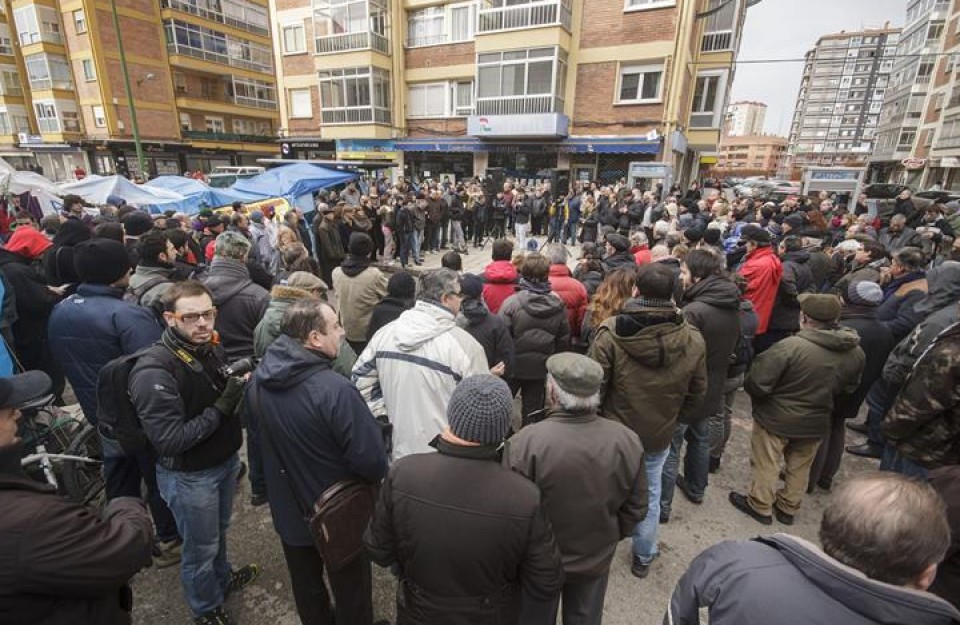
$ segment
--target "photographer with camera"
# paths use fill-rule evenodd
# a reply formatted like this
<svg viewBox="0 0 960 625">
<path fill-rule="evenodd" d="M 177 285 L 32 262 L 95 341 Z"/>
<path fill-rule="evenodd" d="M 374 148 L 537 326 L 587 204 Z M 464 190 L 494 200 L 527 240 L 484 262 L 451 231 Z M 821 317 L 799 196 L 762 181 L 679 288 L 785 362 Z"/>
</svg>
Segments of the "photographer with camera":
<svg viewBox="0 0 960 625">
<path fill-rule="evenodd" d="M 252 564 L 233 571 L 227 559 L 225 534 L 229 525 L 240 464 L 237 452 L 242 440 L 240 422 L 235 413 L 243 394 L 244 380 L 224 374 L 239 374 L 237 366 L 225 369 L 225 356 L 214 328 L 217 313 L 210 290 L 198 281 L 186 281 L 173 285 L 164 297 L 164 316 L 167 326 L 159 342 L 144 352 L 130 373 L 129 393 L 145 434 L 157 454 L 157 481 L 161 495 L 171 509 L 182 539 L 181 582 L 196 623 L 221 625 L 230 622 L 223 609 L 226 595 L 248 584 L 258 576 L 259 568 Z"/>
</svg>

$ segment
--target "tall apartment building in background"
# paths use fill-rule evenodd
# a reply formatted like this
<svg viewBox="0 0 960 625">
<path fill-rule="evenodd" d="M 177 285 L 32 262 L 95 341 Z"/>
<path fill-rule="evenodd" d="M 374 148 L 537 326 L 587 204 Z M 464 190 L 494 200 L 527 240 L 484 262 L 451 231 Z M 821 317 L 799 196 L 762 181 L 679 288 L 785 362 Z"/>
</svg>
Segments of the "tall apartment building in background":
<svg viewBox="0 0 960 625">
<path fill-rule="evenodd" d="M 766 103 L 749 101 L 740 101 L 731 104 L 727 109 L 726 126 L 726 134 L 732 136 L 753 136 L 763 134 L 767 107 Z"/>
<path fill-rule="evenodd" d="M 747 0 L 491 0 L 444 2 L 426 0 L 272 0 L 278 75 L 286 93 L 281 94 L 282 154 L 289 158 L 337 156 L 350 159 L 400 163 L 405 174 L 418 177 L 472 176 L 497 167 L 514 176 L 530 179 L 549 168 L 569 169 L 574 179 L 614 179 L 626 176 L 631 161 L 669 162 L 678 181 L 714 164 Z"/>
<path fill-rule="evenodd" d="M 934 75 L 945 34 L 945 27 L 951 4 L 950 0 L 910 0 L 907 4 L 905 24 L 902 30 L 889 83 L 884 96 L 883 106 L 868 175 L 870 181 L 902 180 L 915 185 L 919 180 L 924 166 L 909 159 L 916 151 L 928 149 L 933 138 L 933 129 L 924 118 L 925 106 L 934 86 Z"/>
<path fill-rule="evenodd" d="M 275 155 L 279 115 L 267 0 L 115 0 L 136 113 L 149 175 L 176 174 L 195 169 L 209 170 L 216 165 L 253 164 L 257 158 Z M 120 66 L 119 47 L 110 3 L 87 0 L 3 0 L 0 28 L 0 155 L 22 168 L 38 162 L 46 176 L 58 180 L 72 178 L 75 167 L 98 173 L 138 173 L 130 113 Z"/>
<path fill-rule="evenodd" d="M 894 65 L 900 30 L 887 25 L 883 28 L 823 35 L 805 56 L 805 64 L 790 133 L 789 152 L 781 172 L 782 176 L 797 179 L 804 166 L 864 166 L 872 153 L 884 97 Z"/>
</svg>

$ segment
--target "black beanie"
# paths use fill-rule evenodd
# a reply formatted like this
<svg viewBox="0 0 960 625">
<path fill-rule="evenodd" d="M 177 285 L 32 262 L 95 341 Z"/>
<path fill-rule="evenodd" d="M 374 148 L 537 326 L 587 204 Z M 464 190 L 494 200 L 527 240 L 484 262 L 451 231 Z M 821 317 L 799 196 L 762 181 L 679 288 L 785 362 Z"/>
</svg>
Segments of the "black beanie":
<svg viewBox="0 0 960 625">
<path fill-rule="evenodd" d="M 122 218 L 121 222 L 123 225 L 126 236 L 140 236 L 153 229 L 153 219 L 147 214 L 140 211 L 133 211 Z"/>
<path fill-rule="evenodd" d="M 416 283 L 412 275 L 404 270 L 393 275 L 388 279 L 387 290 L 389 296 L 400 299 L 414 299 L 416 295 Z"/>
<path fill-rule="evenodd" d="M 112 284 L 128 274 L 131 266 L 127 250 L 123 243 L 113 239 L 103 238 L 95 238 L 78 244 L 74 248 L 73 256 L 75 269 L 82 282 L 86 283 L 106 285 Z"/>
<path fill-rule="evenodd" d="M 474 299 L 479 299 L 482 297 L 483 287 L 483 282 L 479 276 L 472 274 L 465 274 L 460 277 L 461 288 L 461 292 L 464 297 Z"/>
<path fill-rule="evenodd" d="M 707 228 L 703 234 L 703 241 L 707 244 L 716 246 L 720 243 L 722 234 L 720 230 L 716 228 Z"/>
<path fill-rule="evenodd" d="M 350 254 L 358 256 L 369 256 L 373 250 L 373 242 L 371 237 L 365 233 L 357 232 L 353 232 L 350 237 L 348 246 L 348 250 Z"/>
</svg>

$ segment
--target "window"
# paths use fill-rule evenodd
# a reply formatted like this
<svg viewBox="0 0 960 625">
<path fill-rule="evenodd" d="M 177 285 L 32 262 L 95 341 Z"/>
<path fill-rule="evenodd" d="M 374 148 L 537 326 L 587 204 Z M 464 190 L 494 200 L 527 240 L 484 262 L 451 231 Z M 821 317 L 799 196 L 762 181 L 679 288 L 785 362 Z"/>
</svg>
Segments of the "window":
<svg viewBox="0 0 960 625">
<path fill-rule="evenodd" d="M 652 65 L 650 66 L 623 66 L 620 70 L 620 82 L 617 103 L 625 103 L 659 102 L 661 96 L 661 86 L 663 71 L 663 65 Z"/>
<path fill-rule="evenodd" d="M 305 27 L 303 23 L 282 26 L 282 37 L 284 54 L 297 54 L 306 52 Z"/>
<path fill-rule="evenodd" d="M 235 103 L 241 105 L 274 110 L 277 108 L 276 91 L 274 84 L 262 81 L 238 77 L 233 77 L 231 82 L 227 84 L 228 94 L 232 96 Z"/>
<path fill-rule="evenodd" d="M 726 76 L 724 72 L 698 75 L 696 82 L 690 124 L 694 128 L 708 128 L 719 127 L 721 119 L 720 113 L 725 96 Z"/>
<path fill-rule="evenodd" d="M 42 41 L 59 44 L 63 42 L 61 32 L 60 23 L 57 10 L 50 7 L 30 5 L 14 10 L 14 17 L 18 35 L 23 46 Z"/>
<path fill-rule="evenodd" d="M 13 55 L 13 49 L 9 27 L 7 24 L 0 24 L 0 55 Z"/>
<path fill-rule="evenodd" d="M 291 118 L 313 118 L 312 103 L 312 95 L 310 89 L 291 89 L 287 91 Z"/>
<path fill-rule="evenodd" d="M 181 93 L 187 93 L 187 84 L 186 77 L 183 73 L 179 72 L 173 72 L 173 79 L 176 92 Z"/>
<path fill-rule="evenodd" d="M 178 20 L 164 20 L 164 28 L 168 52 L 172 54 L 182 54 L 209 61 L 272 74 L 273 68 L 272 48 L 217 31 Z"/>
<path fill-rule="evenodd" d="M 94 122 L 94 126 L 98 128 L 105 128 L 107 125 L 104 108 L 103 106 L 93 106 L 92 110 Z"/>
<path fill-rule="evenodd" d="M 179 120 L 180 128 L 181 132 L 187 132 L 191 131 L 192 127 L 191 122 L 191 117 L 189 113 L 179 113 Z"/>
<path fill-rule="evenodd" d="M 473 41 L 476 21 L 476 3 L 468 2 L 427 8 L 408 12 L 408 33 L 407 46 L 412 47 L 469 41 Z"/>
<path fill-rule="evenodd" d="M 224 133 L 224 122 L 223 118 L 219 117 L 205 117 L 205 127 L 207 132 L 214 133 Z"/>
<path fill-rule="evenodd" d="M 407 118 L 437 118 L 446 116 L 448 108 L 446 103 L 447 83 L 440 82 L 438 83 L 417 84 L 408 86 L 408 100 Z"/>
<path fill-rule="evenodd" d="M 391 123 L 390 98 L 390 73 L 380 68 L 360 67 L 339 69 L 320 72 L 321 122 L 329 124 L 377 123 L 387 124 Z"/>
<path fill-rule="evenodd" d="M 85 13 L 83 9 L 73 11 L 73 20 L 76 34 L 82 34 L 87 32 L 87 27 L 85 17 Z"/>
<path fill-rule="evenodd" d="M 73 89 L 72 76 L 69 65 L 65 57 L 43 53 L 28 55 L 24 57 L 29 82 L 32 89 Z"/>
<path fill-rule="evenodd" d="M 0 74 L 0 87 L 2 87 L 2 95 L 22 95 L 22 88 L 20 82 L 20 77 L 17 71 L 13 70 L 3 70 Z"/>
<path fill-rule="evenodd" d="M 658 8 L 671 7 L 676 5 L 675 0 L 625 0 L 625 11 L 638 10 L 644 10 Z"/>
<path fill-rule="evenodd" d="M 470 116 L 473 112 L 473 96 L 474 86 L 472 81 L 452 82 L 452 88 L 453 116 Z"/>
<path fill-rule="evenodd" d="M 469 2 L 470 3 L 455 5 L 448 5 L 450 13 L 449 40 L 452 42 L 473 41 L 474 37 L 474 29 L 476 22 L 476 4 Z"/>
<path fill-rule="evenodd" d="M 45 101 L 34 101 L 34 109 L 40 131 L 43 132 L 59 132 L 61 127 L 54 101 L 49 100 Z"/>
<path fill-rule="evenodd" d="M 90 82 L 96 80 L 96 74 L 94 64 L 92 59 L 83 59 L 81 61 L 82 69 L 85 81 Z"/>
</svg>

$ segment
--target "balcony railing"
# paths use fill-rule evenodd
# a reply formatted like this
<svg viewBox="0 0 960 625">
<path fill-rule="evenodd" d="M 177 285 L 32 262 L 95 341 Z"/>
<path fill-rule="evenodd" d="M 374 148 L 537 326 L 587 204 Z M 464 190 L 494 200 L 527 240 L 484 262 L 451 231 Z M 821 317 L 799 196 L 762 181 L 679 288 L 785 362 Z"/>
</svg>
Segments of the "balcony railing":
<svg viewBox="0 0 960 625">
<path fill-rule="evenodd" d="M 167 43 L 168 53 L 176 55 L 185 55 L 221 64 L 239 67 L 265 73 L 271 73 L 273 69 L 272 65 L 259 63 L 234 56 L 227 55 L 175 43 L 176 42 Z"/>
<path fill-rule="evenodd" d="M 60 132 L 60 128 L 61 129 L 59 120 L 55 118 L 38 118 L 38 123 L 39 129 L 41 133 L 46 132 Z"/>
<path fill-rule="evenodd" d="M 0 83 L 0 96 L 22 96 L 23 94 L 22 87 L 18 84 L 4 84 Z"/>
<path fill-rule="evenodd" d="M 960 147 L 960 136 L 955 137 L 941 137 L 936 143 L 934 148 L 935 150 L 952 148 L 956 148 Z"/>
<path fill-rule="evenodd" d="M 177 0 L 162 0 L 162 6 L 194 15 L 256 34 L 264 36 L 270 35 L 268 28 L 237 19 L 223 14 L 223 13 L 199 7 L 198 6 Z"/>
<path fill-rule="evenodd" d="M 219 132 L 192 130 L 183 130 L 181 133 L 183 138 L 214 141 L 229 142 L 246 142 L 267 143 L 275 140 L 277 136 L 269 134 L 246 134 Z"/>
<path fill-rule="evenodd" d="M 571 4 L 569 0 L 553 0 L 544 2 L 534 2 L 515 6 L 493 7 L 481 7 L 478 13 L 478 33 L 485 33 L 508 30 L 531 28 L 543 26 L 560 25 L 570 32 L 572 17 Z"/>
<path fill-rule="evenodd" d="M 323 124 L 336 125 L 373 123 L 378 124 L 391 124 L 391 118 L 390 110 L 386 109 L 369 107 L 352 107 L 350 108 L 326 109 L 321 111 L 321 120 Z"/>
<path fill-rule="evenodd" d="M 254 107 L 269 110 L 277 110 L 278 106 L 276 101 L 273 101 L 243 96 L 234 96 L 232 99 L 235 104 L 243 106 Z"/>
<path fill-rule="evenodd" d="M 523 114 L 537 114 L 562 112 L 563 106 L 563 99 L 552 95 L 540 95 L 538 96 L 508 96 L 484 99 L 478 98 L 476 102 L 476 115 L 500 115 Z"/>
<path fill-rule="evenodd" d="M 44 79 L 32 79 L 29 81 L 31 89 L 37 90 L 48 89 L 73 90 L 73 83 L 69 80 L 54 80 L 50 78 Z"/>
<path fill-rule="evenodd" d="M 389 40 L 385 37 L 376 33 L 366 32 L 345 33 L 333 35 L 321 36 L 316 38 L 316 54 L 330 54 L 348 51 L 372 49 L 378 52 L 389 55 Z"/>
<path fill-rule="evenodd" d="M 704 33 L 702 40 L 702 52 L 714 52 L 718 51 L 731 50 L 733 46 L 734 36 L 733 31 L 721 31 L 719 32 L 712 32 Z"/>
</svg>

